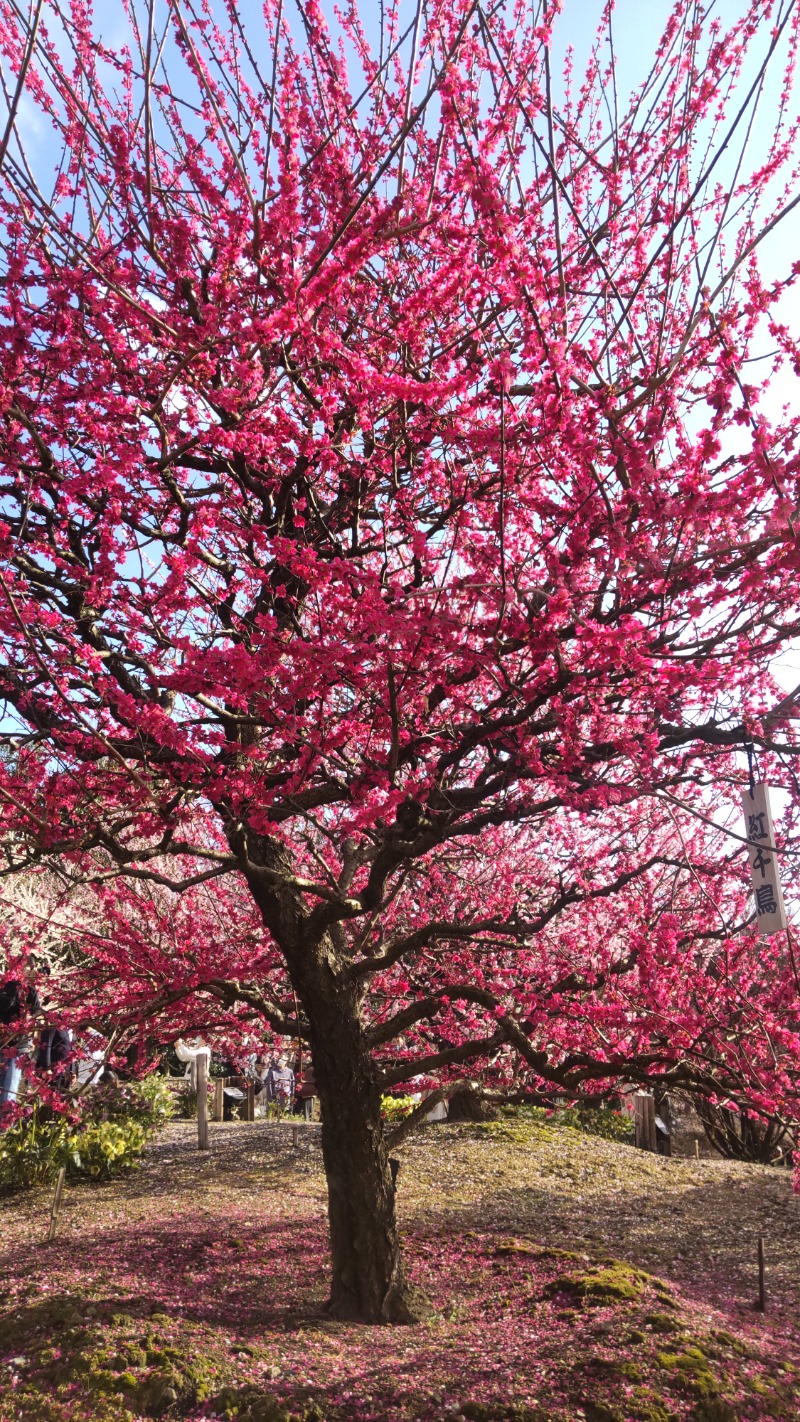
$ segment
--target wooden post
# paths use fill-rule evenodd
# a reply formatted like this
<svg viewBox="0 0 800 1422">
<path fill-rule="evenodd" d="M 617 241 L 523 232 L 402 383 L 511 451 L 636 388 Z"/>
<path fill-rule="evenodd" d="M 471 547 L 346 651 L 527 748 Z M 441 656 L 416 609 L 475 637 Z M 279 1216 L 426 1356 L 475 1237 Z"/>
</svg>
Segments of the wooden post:
<svg viewBox="0 0 800 1422">
<path fill-rule="evenodd" d="M 246 1092 L 245 1115 L 245 1119 L 249 1122 L 255 1121 L 255 1086 L 252 1082 L 248 1084 Z"/>
<path fill-rule="evenodd" d="M 65 1180 L 65 1167 L 62 1166 L 59 1171 L 56 1184 L 47 1238 L 48 1243 L 52 1241 L 55 1235 L 58 1216 L 60 1210 Z"/>
<path fill-rule="evenodd" d="M 214 1098 L 212 1118 L 215 1122 L 221 1122 L 224 1118 L 224 1090 L 225 1082 L 223 1078 L 217 1078 L 214 1082 Z"/>
<path fill-rule="evenodd" d="M 672 1139 L 669 1131 L 670 1111 L 668 1094 L 661 1088 L 659 1091 L 653 1093 L 655 1116 L 661 1120 L 662 1128 L 656 1127 L 656 1149 L 663 1157 L 672 1157 Z"/>
<path fill-rule="evenodd" d="M 641 1091 L 636 1093 L 634 1097 L 635 1113 L 635 1143 L 638 1148 L 653 1152 L 657 1152 L 657 1143 L 655 1119 L 655 1102 L 651 1093 Z"/>
<path fill-rule="evenodd" d="M 655 1122 L 655 1102 L 652 1094 L 648 1093 L 646 1099 L 646 1105 L 645 1110 L 648 1128 L 649 1150 L 654 1153 L 658 1152 L 657 1134 Z"/>
<path fill-rule="evenodd" d="M 648 1125 L 649 1149 L 654 1153 L 658 1152 L 657 1132 L 655 1122 L 655 1103 L 653 1095 L 648 1093 L 647 1099 L 646 1112 Z"/>
<path fill-rule="evenodd" d="M 292 1131 L 292 1140 L 293 1146 L 295 1150 L 299 1149 L 299 1127 L 293 1124 Z"/>
<path fill-rule="evenodd" d="M 699 1146 L 699 1140 L 696 1136 L 695 1141 L 695 1152 L 696 1158 L 699 1162 L 700 1157 Z"/>
<path fill-rule="evenodd" d="M 757 1310 L 761 1312 L 765 1312 L 765 1273 L 764 1258 L 763 1237 L 759 1235 L 757 1243 L 758 1279 L 758 1293 Z"/>
<path fill-rule="evenodd" d="M 196 1058 L 197 1074 L 197 1115 L 198 1137 L 198 1149 L 208 1149 L 208 1143 L 208 1056 L 206 1052 L 199 1052 Z"/>
</svg>

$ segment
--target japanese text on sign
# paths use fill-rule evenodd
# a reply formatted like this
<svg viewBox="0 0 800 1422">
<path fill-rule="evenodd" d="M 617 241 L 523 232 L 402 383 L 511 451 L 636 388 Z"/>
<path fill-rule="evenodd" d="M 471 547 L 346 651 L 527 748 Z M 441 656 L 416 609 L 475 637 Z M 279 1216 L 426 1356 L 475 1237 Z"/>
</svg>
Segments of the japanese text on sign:
<svg viewBox="0 0 800 1422">
<path fill-rule="evenodd" d="M 766 936 L 785 929 L 787 925 L 779 874 L 778 856 L 776 852 L 767 785 L 758 784 L 742 793 L 742 802 L 758 929 L 759 933 Z"/>
</svg>

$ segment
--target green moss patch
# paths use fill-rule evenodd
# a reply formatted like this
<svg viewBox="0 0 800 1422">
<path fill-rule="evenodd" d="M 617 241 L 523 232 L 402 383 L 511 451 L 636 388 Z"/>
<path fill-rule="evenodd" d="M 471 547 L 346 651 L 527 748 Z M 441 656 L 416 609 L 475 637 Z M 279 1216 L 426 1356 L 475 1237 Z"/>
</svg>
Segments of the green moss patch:
<svg viewBox="0 0 800 1422">
<path fill-rule="evenodd" d="M 176 1409 L 184 1411 L 201 1404 L 220 1380 L 219 1370 L 196 1349 L 182 1351 L 171 1346 L 158 1332 L 149 1331 L 141 1337 L 142 1322 L 128 1313 L 109 1313 L 105 1318 L 81 1299 L 69 1296 L 47 1300 L 0 1319 L 0 1350 L 7 1351 L 10 1342 L 24 1337 L 27 1364 L 20 1394 L 20 1420 L 63 1418 L 65 1402 L 77 1392 L 91 1402 L 93 1422 L 125 1422 L 137 1415 L 157 1417 Z M 45 1397 L 63 1406 L 51 1413 L 43 1405 Z"/>
<path fill-rule="evenodd" d="M 540 1257 L 540 1249 L 526 1241 L 510 1239 L 500 1242 L 493 1252 L 499 1257 L 518 1256 Z"/>
<path fill-rule="evenodd" d="M 623 1357 L 609 1357 L 591 1356 L 585 1365 L 594 1373 L 614 1379 L 622 1379 L 629 1382 L 637 1383 L 642 1381 L 642 1370 L 639 1364 Z"/>
<path fill-rule="evenodd" d="M 499 1257 L 514 1257 L 527 1256 L 542 1261 L 552 1260 L 558 1262 L 570 1262 L 585 1259 L 585 1256 L 573 1251 L 551 1247 L 544 1247 L 526 1240 L 508 1239 L 500 1242 L 494 1250 L 494 1254 Z"/>
<path fill-rule="evenodd" d="M 692 1412 L 692 1422 L 739 1422 L 739 1413 L 731 1404 L 721 1399 L 713 1399 L 700 1402 Z"/>
<path fill-rule="evenodd" d="M 681 1330 L 681 1325 L 674 1316 L 658 1312 L 651 1312 L 646 1315 L 643 1322 L 653 1331 L 658 1333 L 667 1334 L 679 1333 Z"/>
<path fill-rule="evenodd" d="M 227 1386 L 211 1399 L 211 1405 L 215 1413 L 230 1422 L 325 1422 L 324 1415 L 317 1405 L 312 1403 L 299 1411 L 295 1408 L 291 1410 L 272 1397 L 251 1386 L 241 1387 Z"/>
<path fill-rule="evenodd" d="M 720 1382 L 710 1366 L 709 1359 L 705 1351 L 697 1345 L 683 1346 L 681 1352 L 661 1352 L 657 1354 L 656 1359 L 658 1366 L 670 1374 L 689 1392 L 705 1403 L 722 1403 Z M 726 1422 L 722 1417 L 719 1422 Z"/>
<path fill-rule="evenodd" d="M 619 1260 L 607 1260 L 584 1273 L 561 1276 L 546 1286 L 545 1293 L 551 1295 L 562 1292 L 574 1295 L 588 1302 L 605 1303 L 619 1301 L 639 1301 L 651 1281 L 650 1276 Z"/>
<path fill-rule="evenodd" d="M 636 1422 L 675 1422 L 675 1414 L 667 1407 L 665 1403 L 648 1390 L 641 1390 L 634 1393 L 629 1401 L 629 1407 L 630 1415 L 636 1418 Z"/>
</svg>

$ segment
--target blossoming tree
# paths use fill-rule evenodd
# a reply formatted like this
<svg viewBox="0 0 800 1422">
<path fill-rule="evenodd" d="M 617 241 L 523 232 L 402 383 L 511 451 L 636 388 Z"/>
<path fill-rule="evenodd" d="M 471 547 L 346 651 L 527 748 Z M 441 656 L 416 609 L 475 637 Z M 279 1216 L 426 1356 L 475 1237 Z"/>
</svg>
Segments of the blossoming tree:
<svg viewBox="0 0 800 1422">
<path fill-rule="evenodd" d="M 372 1321 L 409 1316 L 379 1104 L 381 1084 L 409 1074 L 391 1045 L 466 1001 L 487 1027 L 419 1056 L 423 1071 L 472 1062 L 508 1042 L 546 1076 L 518 967 L 545 924 L 595 893 L 549 846 L 567 843 L 569 818 L 593 813 L 631 829 L 604 863 L 606 900 L 678 853 L 646 832 L 652 799 L 725 782 L 743 726 L 778 764 L 795 702 L 774 692 L 768 662 L 797 629 L 798 419 L 761 411 L 758 400 L 777 363 L 798 369 L 800 354 L 777 308 L 795 273 L 765 281 L 758 250 L 795 205 L 793 75 L 798 19 L 794 4 L 745 0 L 727 29 L 677 0 L 649 72 L 628 100 L 617 90 L 608 17 L 582 84 L 557 90 L 550 49 L 557 5 L 448 0 L 386 9 L 380 29 L 350 6 L 331 32 L 317 0 L 268 0 L 257 24 L 235 2 L 127 0 L 127 33 L 106 44 L 82 0 L 0 1 L 8 118 L 2 136 L 2 450 L 0 624 L 6 755 L 0 773 L 8 871 L 45 859 L 185 891 L 233 874 L 258 915 L 269 955 L 278 955 L 314 1053 L 330 1199 L 333 1310 Z M 499 943 L 507 947 L 491 990 L 428 972 L 466 944 L 472 968 Z M 299 1026 L 263 982 L 225 978 L 228 1000 L 261 994 L 260 1011 L 283 1031 Z M 511 854 L 520 835 L 542 910 L 530 915 L 523 873 L 486 872 L 487 854 Z M 379 1015 L 381 976 L 406 962 Z M 779 94 L 768 135 L 756 117 L 768 94 Z M 774 354 L 751 366 L 766 330 Z M 466 892 L 470 858 L 481 894 Z"/>
<path fill-rule="evenodd" d="M 392 1088 L 424 1073 L 449 1093 L 466 1063 L 503 1090 L 575 1093 L 625 1082 L 680 1088 L 795 1121 L 800 1117 L 800 1039 L 795 1018 L 796 964 L 781 937 L 768 944 L 741 927 L 748 917 L 748 889 L 719 868 L 739 853 L 703 828 L 682 828 L 671 808 L 652 804 L 630 824 L 626 808 L 606 814 L 601 837 L 591 816 L 576 814 L 551 824 L 545 856 L 535 834 L 503 826 L 454 852 L 449 844 L 410 869 L 382 920 L 385 951 L 363 963 L 361 1015 L 380 1085 Z M 77 1029 L 99 1025 L 123 1052 L 147 1037 L 156 1051 L 183 1032 L 203 1032 L 240 1055 L 258 1044 L 265 1028 L 297 1037 L 301 1051 L 310 1034 L 280 954 L 234 874 L 174 893 L 158 884 L 104 878 L 94 863 L 94 880 L 70 891 L 76 861 L 73 855 L 55 895 L 47 882 L 39 896 L 4 894 L 5 942 L 24 952 L 48 953 L 59 1016 Z M 490 902 L 495 920 L 479 923 Z M 431 1109 L 429 1094 L 417 1114 Z"/>
</svg>

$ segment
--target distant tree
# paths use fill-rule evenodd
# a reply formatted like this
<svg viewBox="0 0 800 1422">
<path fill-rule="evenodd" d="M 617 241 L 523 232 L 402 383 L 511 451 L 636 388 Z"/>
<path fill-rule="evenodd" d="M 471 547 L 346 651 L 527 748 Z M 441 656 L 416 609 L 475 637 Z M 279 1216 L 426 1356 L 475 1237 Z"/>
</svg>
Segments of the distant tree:
<svg viewBox="0 0 800 1422">
<path fill-rule="evenodd" d="M 583 84 L 556 102 L 550 54 L 556 7 L 435 0 L 373 28 L 349 6 L 332 35 L 316 0 L 266 0 L 263 24 L 246 27 L 235 0 L 213 7 L 129 0 L 129 45 L 105 46 L 84 4 L 37 0 L 30 13 L 0 0 L 9 120 L 2 135 L 2 447 L 0 523 L 3 734 L 15 753 L 0 775 L 8 871 L 47 859 L 188 891 L 231 874 L 246 888 L 265 933 L 252 962 L 279 955 L 287 993 L 225 976 L 230 1002 L 261 990 L 263 1018 L 310 1041 L 322 1105 L 336 1314 L 374 1321 L 409 1318 L 379 1099 L 382 1085 L 409 1074 L 397 1037 L 435 1031 L 434 1051 L 416 1053 L 416 1070 L 442 1071 L 511 1044 L 541 1077 L 597 1077 L 597 1052 L 571 1067 L 570 1014 L 588 1000 L 575 1049 L 585 1053 L 587 1023 L 598 1041 L 612 958 L 559 997 L 560 939 L 547 976 L 544 929 L 596 896 L 586 863 L 558 857 L 574 818 L 595 813 L 604 899 L 675 862 L 675 840 L 649 837 L 652 797 L 694 797 L 734 777 L 733 750 L 747 728 L 771 765 L 795 753 L 786 734 L 795 699 L 776 695 L 768 664 L 797 630 L 798 416 L 768 420 L 758 403 L 777 365 L 800 368 L 796 341 L 774 313 L 795 272 L 768 283 L 758 269 L 758 245 L 795 206 L 793 76 L 799 12 L 768 0 L 748 0 L 728 26 L 677 0 L 645 82 L 624 101 L 602 33 Z M 647 948 L 650 977 L 674 979 L 679 930 L 664 920 Z M 780 97 L 770 132 L 753 155 L 756 111 L 769 84 Z M 532 878 L 503 867 L 518 835 Z M 500 954 L 490 990 L 476 977 L 484 954 Z M 525 980 L 531 953 L 540 964 L 541 1009 Z M 706 899 L 697 931 L 717 932 L 717 908 Z M 765 328 L 777 354 L 752 366 Z M 485 1028 L 461 1033 L 462 1001 Z"/>
</svg>

